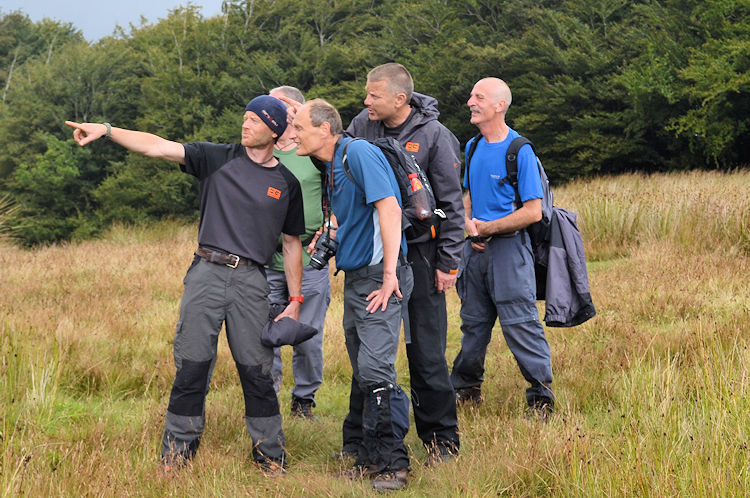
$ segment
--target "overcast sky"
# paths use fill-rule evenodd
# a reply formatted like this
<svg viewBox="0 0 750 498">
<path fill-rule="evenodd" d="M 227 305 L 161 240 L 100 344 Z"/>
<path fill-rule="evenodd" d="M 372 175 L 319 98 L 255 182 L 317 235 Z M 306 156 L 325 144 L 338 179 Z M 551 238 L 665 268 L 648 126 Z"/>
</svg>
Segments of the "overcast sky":
<svg viewBox="0 0 750 498">
<path fill-rule="evenodd" d="M 46 17 L 65 22 L 71 22 L 75 28 L 80 29 L 87 40 L 95 41 L 102 37 L 112 34 L 115 26 L 119 25 L 129 32 L 129 24 L 140 25 L 141 14 L 148 19 L 148 23 L 154 23 L 168 15 L 169 10 L 188 3 L 189 0 L 25 0 L 0 0 L 0 14 L 4 15 L 16 10 L 20 10 L 29 16 L 32 21 L 39 21 Z M 205 18 L 212 17 L 221 13 L 222 0 L 192 0 L 193 4 L 202 7 L 202 13 Z"/>
</svg>

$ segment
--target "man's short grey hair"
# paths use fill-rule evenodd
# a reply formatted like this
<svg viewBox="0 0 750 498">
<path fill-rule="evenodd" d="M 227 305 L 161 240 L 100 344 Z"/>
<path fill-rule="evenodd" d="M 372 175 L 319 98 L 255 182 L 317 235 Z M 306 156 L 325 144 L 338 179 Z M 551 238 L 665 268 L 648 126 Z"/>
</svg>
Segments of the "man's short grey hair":
<svg viewBox="0 0 750 498">
<path fill-rule="evenodd" d="M 324 122 L 328 122 L 330 126 L 331 135 L 343 134 L 343 127 L 341 118 L 337 110 L 333 105 L 322 99 L 317 98 L 308 102 L 307 104 L 312 125 L 319 128 Z"/>
<path fill-rule="evenodd" d="M 407 69 L 402 65 L 398 63 L 387 63 L 374 68 L 368 73 L 367 80 L 371 82 L 386 81 L 388 90 L 393 94 L 404 93 L 406 96 L 406 102 L 410 103 L 414 87 L 413 80 L 411 75 Z"/>
<path fill-rule="evenodd" d="M 272 89 L 268 92 L 270 96 L 272 93 L 281 93 L 283 96 L 300 103 L 305 104 L 305 98 L 302 93 L 298 88 L 291 86 L 281 86 Z"/>
</svg>

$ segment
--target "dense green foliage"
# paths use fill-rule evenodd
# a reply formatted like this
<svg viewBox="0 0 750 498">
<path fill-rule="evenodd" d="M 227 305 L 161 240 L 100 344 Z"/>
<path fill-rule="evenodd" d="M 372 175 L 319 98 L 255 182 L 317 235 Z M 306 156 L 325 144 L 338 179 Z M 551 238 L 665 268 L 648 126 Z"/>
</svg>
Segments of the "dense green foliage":
<svg viewBox="0 0 750 498">
<path fill-rule="evenodd" d="M 345 125 L 361 109 L 366 75 L 370 67 L 393 60 L 405 64 L 415 77 L 416 90 L 439 98 L 442 120 L 464 144 L 476 131 L 469 122 L 465 102 L 476 79 L 496 75 L 508 81 L 515 96 L 508 117 L 511 125 L 534 141 L 552 181 L 557 184 L 578 177 L 634 171 L 660 171 L 699 168 L 731 169 L 748 164 L 750 120 L 750 3 L 746 0 L 699 1 L 695 0 L 510 0 L 502 2 L 482 0 L 226 0 L 222 15 L 206 19 L 189 3 L 155 24 L 146 24 L 89 45 L 72 26 L 45 21 L 36 25 L 21 13 L 0 14 L 0 180 L 20 205 L 15 223 L 18 237 L 27 245 L 88 236 L 113 221 L 136 222 L 168 217 L 194 219 L 198 196 L 193 182 L 172 165 L 136 156 L 103 141 L 75 153 L 59 141 L 70 141 L 71 132 L 62 121 L 109 121 L 118 126 L 143 130 L 177 141 L 203 140 L 229 142 L 237 140 L 243 106 L 252 97 L 284 83 L 300 87 L 308 97 L 324 97 L 340 108 Z"/>
</svg>

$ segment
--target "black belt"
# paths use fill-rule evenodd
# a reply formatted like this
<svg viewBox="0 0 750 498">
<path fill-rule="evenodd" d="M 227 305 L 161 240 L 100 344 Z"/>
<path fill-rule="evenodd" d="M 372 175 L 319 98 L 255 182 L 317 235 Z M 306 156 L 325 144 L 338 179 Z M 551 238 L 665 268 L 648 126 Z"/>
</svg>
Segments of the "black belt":
<svg viewBox="0 0 750 498">
<path fill-rule="evenodd" d="M 194 253 L 208 262 L 216 264 L 225 265 L 231 268 L 235 268 L 239 265 L 244 265 L 248 266 L 257 264 L 253 261 L 236 255 L 206 249 L 199 247 Z"/>
<path fill-rule="evenodd" d="M 482 236 L 468 236 L 465 238 L 472 242 L 477 243 L 489 242 L 494 238 L 512 238 L 518 235 L 521 231 L 513 231 L 515 232 L 503 233 L 497 233 L 486 237 Z"/>
</svg>

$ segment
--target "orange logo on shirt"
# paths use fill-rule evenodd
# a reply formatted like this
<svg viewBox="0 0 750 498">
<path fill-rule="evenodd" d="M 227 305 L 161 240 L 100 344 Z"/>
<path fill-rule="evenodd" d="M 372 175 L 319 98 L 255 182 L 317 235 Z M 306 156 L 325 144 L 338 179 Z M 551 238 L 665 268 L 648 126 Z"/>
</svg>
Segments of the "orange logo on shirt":
<svg viewBox="0 0 750 498">
<path fill-rule="evenodd" d="M 419 151 L 420 145 L 419 143 L 415 142 L 407 142 L 405 145 L 405 149 L 410 152 L 414 152 L 415 153 Z"/>
<path fill-rule="evenodd" d="M 281 194 L 281 190 L 278 189 L 273 187 L 269 187 L 267 193 L 268 196 L 276 199 L 280 199 Z"/>
</svg>

